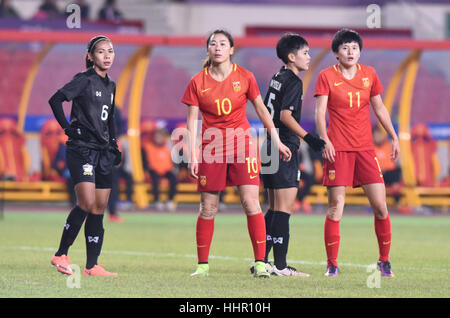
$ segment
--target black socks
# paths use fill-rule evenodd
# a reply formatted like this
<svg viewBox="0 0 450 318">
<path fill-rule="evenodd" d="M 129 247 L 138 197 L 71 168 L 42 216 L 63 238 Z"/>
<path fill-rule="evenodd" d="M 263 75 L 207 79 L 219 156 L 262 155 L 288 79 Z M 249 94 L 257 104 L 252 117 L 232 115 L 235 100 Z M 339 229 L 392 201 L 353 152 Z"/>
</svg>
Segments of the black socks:
<svg viewBox="0 0 450 318">
<path fill-rule="evenodd" d="M 97 264 L 98 257 L 100 254 L 102 246 L 104 234 L 103 221 L 103 214 L 95 215 L 97 214 L 89 214 L 86 220 L 85 227 L 86 251 L 87 256 L 86 267 L 88 269 L 90 269 Z"/>
<path fill-rule="evenodd" d="M 86 217 L 89 214 L 76 205 L 71 211 L 68 216 L 65 223 L 58 251 L 54 254 L 57 256 L 60 256 L 64 254 L 67 255 L 69 247 L 72 245 L 77 236 Z"/>
<path fill-rule="evenodd" d="M 69 247 L 71 246 L 78 235 L 81 228 L 86 219 L 85 228 L 86 251 L 87 257 L 86 268 L 90 269 L 97 264 L 98 257 L 100 254 L 102 246 L 104 234 L 103 221 L 103 214 L 99 215 L 86 212 L 76 205 L 71 211 L 68 216 L 65 223 L 58 251 L 55 254 L 56 256 L 67 255 Z"/>
<path fill-rule="evenodd" d="M 272 248 L 272 242 L 271 231 L 270 231 L 273 215 L 274 211 L 270 209 L 266 212 L 266 213 L 264 217 L 265 218 L 266 236 L 266 247 L 265 258 L 264 260 L 267 264 L 268 260 L 268 256 Z"/>
<path fill-rule="evenodd" d="M 276 267 L 280 270 L 284 269 L 287 265 L 286 258 L 288 250 L 289 240 L 290 235 L 289 224 L 290 214 L 285 212 L 278 211 L 274 211 L 270 228 L 270 233 L 272 241 L 274 257 L 274 262 Z"/>
</svg>

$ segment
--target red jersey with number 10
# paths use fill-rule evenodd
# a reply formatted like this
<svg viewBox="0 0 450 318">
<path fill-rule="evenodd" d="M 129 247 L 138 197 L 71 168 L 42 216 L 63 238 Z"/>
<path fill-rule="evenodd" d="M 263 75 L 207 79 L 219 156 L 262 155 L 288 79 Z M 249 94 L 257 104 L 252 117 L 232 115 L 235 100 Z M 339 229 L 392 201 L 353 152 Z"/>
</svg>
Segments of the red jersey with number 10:
<svg viewBox="0 0 450 318">
<path fill-rule="evenodd" d="M 328 96 L 328 100 L 327 107 L 329 115 L 329 125 L 327 133 L 336 151 L 361 151 L 374 150 L 370 117 L 370 98 L 383 92 L 383 88 L 374 69 L 369 66 L 357 64 L 357 71 L 354 77 L 350 80 L 345 78 L 339 70 L 337 64 L 321 71 L 317 81 L 314 96 L 323 95 Z"/>
<path fill-rule="evenodd" d="M 253 101 L 261 94 L 253 74 L 244 68 L 236 64 L 233 64 L 232 72 L 222 81 L 215 80 L 209 73 L 208 68 L 204 69 L 191 78 L 182 100 L 183 104 L 198 106 L 203 118 L 202 125 L 202 137 L 206 129 L 211 128 L 217 128 L 221 130 L 223 135 L 224 146 L 226 142 L 226 128 L 241 128 L 244 132 L 251 127 L 246 116 L 246 108 L 248 100 Z M 203 146 L 210 141 L 203 139 Z M 236 149 L 237 142 L 233 148 Z"/>
</svg>

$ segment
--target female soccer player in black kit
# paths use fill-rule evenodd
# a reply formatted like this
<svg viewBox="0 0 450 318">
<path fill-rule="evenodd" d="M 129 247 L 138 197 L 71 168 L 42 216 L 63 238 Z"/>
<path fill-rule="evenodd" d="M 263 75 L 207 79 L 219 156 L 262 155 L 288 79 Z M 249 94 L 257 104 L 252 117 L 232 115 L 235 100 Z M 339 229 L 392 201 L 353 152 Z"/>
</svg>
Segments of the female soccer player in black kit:
<svg viewBox="0 0 450 318">
<path fill-rule="evenodd" d="M 84 222 L 87 259 L 84 275 L 101 276 L 117 276 L 117 274 L 108 272 L 96 262 L 100 254 L 104 236 L 103 217 L 107 204 L 112 184 L 112 166 L 120 163 L 121 155 L 115 139 L 114 116 L 114 101 L 116 86 L 107 74 L 114 60 L 114 51 L 112 43 L 106 36 L 96 36 L 90 40 L 87 50 L 86 61 L 86 70 L 75 75 L 73 79 L 54 94 L 49 101 L 51 107 L 55 117 L 69 138 L 67 142 L 66 161 L 74 184 L 78 204 L 71 210 L 64 226 L 59 248 L 51 260 L 51 264 L 55 266 L 60 273 L 71 275 L 70 261 L 67 255 L 69 248 L 76 238 Z M 72 101 L 70 124 L 66 119 L 62 105 L 63 101 Z"/>
<path fill-rule="evenodd" d="M 325 145 L 324 141 L 303 129 L 300 124 L 303 94 L 303 85 L 301 80 L 298 76 L 300 72 L 308 70 L 310 60 L 308 43 L 304 38 L 297 34 L 288 33 L 279 39 L 276 49 L 277 55 L 285 65 L 272 77 L 264 102 L 272 117 L 275 125 L 279 130 L 279 136 L 283 143 L 288 146 L 293 155 L 290 162 L 280 162 L 279 170 L 274 173 L 262 175 L 264 186 L 268 191 L 269 209 L 265 216 L 267 237 L 266 244 L 266 253 L 265 257 L 266 267 L 274 276 L 309 276 L 308 274 L 302 273 L 287 265 L 286 260 L 289 241 L 289 220 L 292 213 L 300 179 L 298 151 L 301 137 L 314 151 L 320 151 Z M 274 266 L 268 264 L 268 254 L 273 246 Z M 267 148 L 269 153 L 271 140 L 267 138 Z"/>
</svg>

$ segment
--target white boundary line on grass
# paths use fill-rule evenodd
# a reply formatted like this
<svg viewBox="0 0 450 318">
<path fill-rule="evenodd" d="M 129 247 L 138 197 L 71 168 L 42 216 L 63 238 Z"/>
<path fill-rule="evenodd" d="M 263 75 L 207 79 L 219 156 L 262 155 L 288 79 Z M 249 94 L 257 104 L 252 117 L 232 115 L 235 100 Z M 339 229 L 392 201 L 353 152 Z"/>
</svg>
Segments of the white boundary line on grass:
<svg viewBox="0 0 450 318">
<path fill-rule="evenodd" d="M 190 254 L 162 253 L 133 251 L 118 251 L 102 250 L 102 254 L 130 255 L 135 256 L 167 257 L 189 258 L 196 259 L 198 255 Z M 0 246 L 0 249 L 27 250 L 37 251 L 54 252 L 57 250 L 53 247 L 43 247 L 21 246 Z M 226 260 L 246 262 L 250 263 L 254 260 L 251 258 L 241 258 L 230 256 L 209 255 L 210 259 Z M 423 270 L 437 272 L 449 272 L 450 268 L 439 268 L 441 269 L 427 267 L 427 268 L 402 267 L 403 270 L 413 270 L 411 271 Z M 287 260 L 288 263 L 293 264 L 299 264 L 321 266 L 326 266 L 326 261 L 319 262 L 296 260 Z M 339 263 L 341 264 L 338 266 L 364 268 L 372 268 L 375 263 L 367 265 L 350 263 Z M 82 253 L 86 250 L 76 249 L 71 249 L 72 252 Z"/>
<path fill-rule="evenodd" d="M 162 253 L 149 252 L 129 251 L 118 251 L 102 250 L 102 254 L 112 254 L 125 255 L 140 256 L 163 257 L 176 257 L 191 258 L 196 259 L 198 255 L 190 254 Z M 38 251 L 53 252 L 57 249 L 48 247 L 19 246 L 0 246 L 0 249 L 27 250 Z M 212 259 L 224 260 L 253 262 L 253 258 L 241 258 L 230 256 L 209 255 L 209 258 Z M 287 260 L 288 263 L 297 264 L 316 265 L 325 266 L 327 262 L 317 262 L 297 260 Z M 344 266 L 366 268 L 374 264 L 367 265 L 348 263 L 341 263 L 340 265 Z M 72 252 L 78 252 L 80 253 L 85 252 L 84 250 L 76 249 L 71 249 Z"/>
</svg>

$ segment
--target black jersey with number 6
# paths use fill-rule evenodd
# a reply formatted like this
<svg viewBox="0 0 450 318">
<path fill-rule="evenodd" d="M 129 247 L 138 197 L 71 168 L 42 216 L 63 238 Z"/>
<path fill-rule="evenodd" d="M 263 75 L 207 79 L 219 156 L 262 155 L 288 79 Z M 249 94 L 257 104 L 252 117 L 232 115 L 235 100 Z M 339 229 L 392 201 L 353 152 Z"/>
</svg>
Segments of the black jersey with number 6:
<svg viewBox="0 0 450 318">
<path fill-rule="evenodd" d="M 110 137 L 110 121 L 114 121 L 114 111 L 115 93 L 116 87 L 114 81 L 111 80 L 108 75 L 104 78 L 99 75 L 92 67 L 85 71 L 76 74 L 71 81 L 58 90 L 65 96 L 68 101 L 72 101 L 72 105 L 70 119 L 70 126 L 74 128 L 80 128 L 87 132 L 88 140 L 74 139 L 69 139 L 66 145 L 73 145 L 84 146 L 95 149 L 104 149 L 109 145 Z"/>
<path fill-rule="evenodd" d="M 302 103 L 303 87 L 301 79 L 290 70 L 283 66 L 277 73 L 275 73 L 270 82 L 269 88 L 265 97 L 264 103 L 272 117 L 275 127 L 279 129 L 280 140 L 284 143 L 290 143 L 299 146 L 300 142 L 299 137 L 288 128 L 281 122 L 281 110 L 288 110 L 292 111 L 292 115 L 297 122 L 300 122 Z"/>
</svg>

